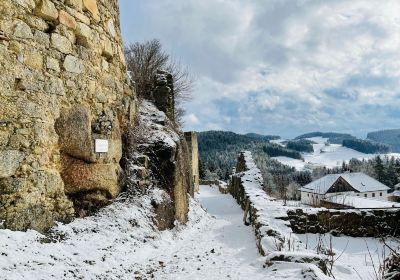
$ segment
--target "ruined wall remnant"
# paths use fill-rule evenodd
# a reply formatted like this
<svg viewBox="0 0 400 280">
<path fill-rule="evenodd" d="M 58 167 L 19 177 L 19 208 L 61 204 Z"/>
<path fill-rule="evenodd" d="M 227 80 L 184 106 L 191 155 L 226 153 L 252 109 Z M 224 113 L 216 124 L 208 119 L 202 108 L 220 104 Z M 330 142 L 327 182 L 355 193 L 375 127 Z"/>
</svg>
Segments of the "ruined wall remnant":
<svg viewBox="0 0 400 280">
<path fill-rule="evenodd" d="M 172 74 L 162 70 L 158 70 L 154 78 L 154 87 L 152 93 L 153 102 L 154 102 L 156 106 L 160 111 L 164 112 L 171 121 L 175 121 L 175 108 L 174 87 Z"/>
<path fill-rule="evenodd" d="M 195 132 L 185 132 L 185 137 L 189 150 L 189 157 L 191 160 L 191 164 L 193 176 L 194 189 L 195 193 L 199 191 L 199 163 L 198 144 L 197 133 Z"/>
<path fill-rule="evenodd" d="M 190 163 L 189 150 L 183 133 L 175 128 L 175 124 L 161 111 L 153 104 L 147 101 L 143 101 L 139 108 L 139 124 L 138 129 L 141 131 L 131 134 L 136 137 L 141 132 L 143 136 L 130 142 L 135 142 L 136 146 L 134 154 L 127 160 L 133 163 L 128 169 L 139 176 L 131 176 L 138 179 L 132 185 L 137 185 L 142 189 L 151 186 L 146 184 L 141 184 L 143 177 L 151 176 L 151 185 L 165 191 L 169 195 L 169 199 L 162 203 L 155 205 L 157 216 L 162 217 L 163 222 L 159 224 L 161 229 L 173 227 L 175 220 L 185 224 L 188 218 L 189 203 L 189 195 L 193 196 L 194 188 L 192 170 Z M 143 155 L 149 160 L 145 167 L 142 163 Z"/>
<path fill-rule="evenodd" d="M 399 229 L 400 209 L 383 209 L 359 210 L 355 209 L 347 210 L 333 210 L 321 209 L 316 212 L 315 209 L 309 213 L 304 209 L 291 210 L 287 213 L 292 230 L 296 233 L 317 233 L 324 234 L 330 232 L 337 235 L 344 235 L 356 237 L 365 237 L 400 236 Z"/>
<path fill-rule="evenodd" d="M 121 138 L 129 124 L 135 122 L 136 113 L 136 98 L 128 80 L 119 25 L 118 0 L 1 0 L 0 6 L 0 79 L 0 224 L 8 228 L 20 230 L 30 228 L 41 230 L 49 228 L 55 220 L 68 220 L 75 215 L 72 200 L 85 209 L 116 196 L 120 190 L 119 180 L 121 172 L 119 164 L 122 154 L 122 143 Z M 101 149 L 102 153 L 95 152 L 97 143 L 103 143 Z"/>
<path fill-rule="evenodd" d="M 287 231 L 283 229 L 285 223 L 281 220 L 275 219 L 276 212 L 281 213 L 284 207 L 269 197 L 263 189 L 263 178 L 253 159 L 250 151 L 240 152 L 234 174 L 232 174 L 229 191 L 244 211 L 244 223 L 252 226 L 255 234 L 258 249 L 261 255 L 266 256 L 266 266 L 272 266 L 275 262 L 284 263 L 290 263 L 290 266 L 294 267 L 299 263 L 301 267 L 305 263 L 314 265 L 310 271 L 314 271 L 315 274 L 322 273 L 327 274 L 328 270 L 327 268 L 328 260 L 326 256 L 309 253 L 303 255 L 298 252 L 293 252 L 291 245 L 300 249 L 301 243 L 294 239 L 292 244 L 287 247 L 286 241 L 291 235 L 290 229 Z"/>
</svg>

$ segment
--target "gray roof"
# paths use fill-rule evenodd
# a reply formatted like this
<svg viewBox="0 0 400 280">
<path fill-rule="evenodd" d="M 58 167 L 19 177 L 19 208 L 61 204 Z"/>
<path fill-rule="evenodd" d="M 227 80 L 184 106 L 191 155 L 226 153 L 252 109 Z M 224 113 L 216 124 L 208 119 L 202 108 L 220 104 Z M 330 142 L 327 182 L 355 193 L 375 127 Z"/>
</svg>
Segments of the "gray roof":
<svg viewBox="0 0 400 280">
<path fill-rule="evenodd" d="M 340 174 L 330 174 L 323 177 L 301 188 L 301 192 L 309 192 L 321 194 L 325 194 L 329 189 L 336 181 L 340 177 L 341 177 L 350 184 L 353 188 L 359 192 L 384 191 L 389 190 L 390 188 L 371 177 L 363 173 L 344 173 Z"/>
</svg>

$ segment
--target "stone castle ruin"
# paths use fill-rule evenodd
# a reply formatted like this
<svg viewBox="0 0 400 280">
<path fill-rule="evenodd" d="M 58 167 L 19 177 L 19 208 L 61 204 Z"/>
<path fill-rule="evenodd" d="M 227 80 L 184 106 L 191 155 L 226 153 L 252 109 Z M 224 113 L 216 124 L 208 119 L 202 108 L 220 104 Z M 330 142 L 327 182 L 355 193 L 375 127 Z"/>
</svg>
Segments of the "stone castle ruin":
<svg viewBox="0 0 400 280">
<path fill-rule="evenodd" d="M 74 216 L 87 214 L 83 209 L 104 205 L 111 199 L 116 198 L 124 186 L 123 179 L 126 172 L 121 167 L 120 162 L 126 148 L 123 136 L 138 123 L 138 102 L 126 70 L 119 20 L 118 0 L 1 0 L 0 5 L 0 156 L 0 226 L 16 230 L 34 229 L 44 230 L 52 226 L 55 221 L 70 221 Z M 173 78 L 161 72 L 155 77 L 154 104 L 173 120 Z M 188 191 L 192 186 L 183 185 Z"/>
</svg>

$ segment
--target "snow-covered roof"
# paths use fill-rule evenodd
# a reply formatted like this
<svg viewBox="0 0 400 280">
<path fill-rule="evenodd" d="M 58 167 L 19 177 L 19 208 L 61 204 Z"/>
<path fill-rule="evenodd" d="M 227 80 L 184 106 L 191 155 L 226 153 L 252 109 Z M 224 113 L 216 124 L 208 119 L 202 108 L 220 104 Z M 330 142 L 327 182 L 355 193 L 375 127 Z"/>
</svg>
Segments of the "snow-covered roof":
<svg viewBox="0 0 400 280">
<path fill-rule="evenodd" d="M 323 177 L 301 188 L 301 192 L 309 192 L 321 194 L 325 194 L 329 189 L 340 177 L 352 186 L 356 191 L 360 192 L 383 191 L 389 190 L 390 188 L 371 177 L 363 173 L 344 173 L 340 174 L 330 174 Z"/>
<path fill-rule="evenodd" d="M 336 195 L 338 196 L 334 196 L 326 198 L 325 200 L 334 203 L 336 203 L 349 206 L 356 208 L 385 208 L 400 207 L 400 203 L 378 200 L 349 195 Z"/>
<path fill-rule="evenodd" d="M 395 192 L 391 193 L 391 196 L 395 196 L 400 197 L 400 191 L 393 191 Z"/>
</svg>

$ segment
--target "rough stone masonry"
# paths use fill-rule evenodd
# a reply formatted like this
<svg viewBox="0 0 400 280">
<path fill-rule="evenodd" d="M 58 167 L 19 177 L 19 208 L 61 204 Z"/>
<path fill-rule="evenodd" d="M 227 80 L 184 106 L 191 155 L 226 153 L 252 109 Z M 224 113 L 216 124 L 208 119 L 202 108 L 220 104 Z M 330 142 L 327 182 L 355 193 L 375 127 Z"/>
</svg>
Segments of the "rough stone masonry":
<svg viewBox="0 0 400 280">
<path fill-rule="evenodd" d="M 0 227 L 22 230 L 29 228 L 44 230 L 50 227 L 55 220 L 67 221 L 75 215 L 72 201 L 78 200 L 96 204 L 117 196 L 120 190 L 119 180 L 121 169 L 119 164 L 122 154 L 121 136 L 130 124 L 134 124 L 137 113 L 136 97 L 127 75 L 119 26 L 118 0 L 0 0 L 0 7 L 0 162 Z"/>
</svg>

